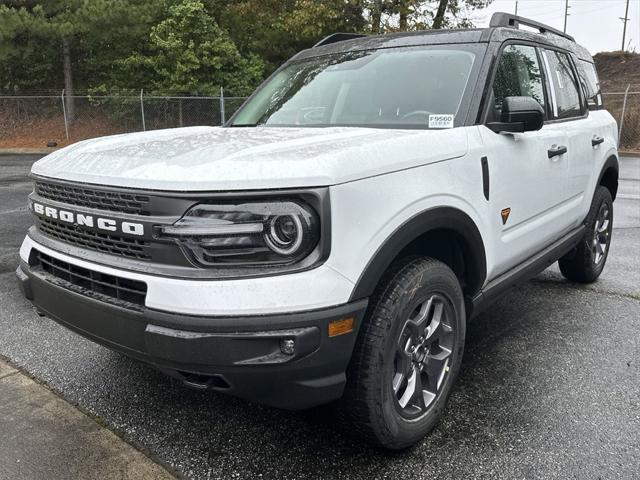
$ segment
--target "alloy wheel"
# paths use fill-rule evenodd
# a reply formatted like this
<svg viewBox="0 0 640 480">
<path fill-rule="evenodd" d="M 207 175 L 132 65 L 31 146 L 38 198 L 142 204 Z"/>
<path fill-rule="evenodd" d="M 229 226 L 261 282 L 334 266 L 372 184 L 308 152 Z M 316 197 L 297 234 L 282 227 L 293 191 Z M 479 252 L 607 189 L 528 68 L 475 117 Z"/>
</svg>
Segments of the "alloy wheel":
<svg viewBox="0 0 640 480">
<path fill-rule="evenodd" d="M 394 373 L 392 379 L 392 390 L 396 400 L 396 405 L 403 417 L 414 420 L 423 416 L 436 399 L 449 373 L 455 341 L 455 334 L 453 326 L 453 310 L 444 297 L 435 294 L 421 302 L 416 306 L 402 328 L 396 347 L 394 362 Z"/>
<path fill-rule="evenodd" d="M 598 265 L 605 256 L 609 244 L 610 236 L 610 221 L 611 215 L 609 206 L 605 203 L 603 203 L 600 208 L 595 223 L 592 242 L 592 257 L 595 264 Z"/>
</svg>

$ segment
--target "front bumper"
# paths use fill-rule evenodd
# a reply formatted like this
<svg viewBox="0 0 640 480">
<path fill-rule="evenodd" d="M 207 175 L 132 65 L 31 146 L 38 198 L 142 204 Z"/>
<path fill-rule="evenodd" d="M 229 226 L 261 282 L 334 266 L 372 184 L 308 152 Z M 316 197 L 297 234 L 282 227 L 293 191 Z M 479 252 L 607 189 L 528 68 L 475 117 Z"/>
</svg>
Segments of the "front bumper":
<svg viewBox="0 0 640 480">
<path fill-rule="evenodd" d="M 214 389 L 264 404 L 286 409 L 302 409 L 329 402 L 341 397 L 346 381 L 345 372 L 351 356 L 356 336 L 367 306 L 366 300 L 329 308 L 292 313 L 249 316 L 198 316 L 169 313 L 147 308 L 135 310 L 108 303 L 65 288 L 22 260 L 16 272 L 22 291 L 40 312 L 68 328 L 102 345 L 153 365 L 193 387 Z M 329 321 L 353 317 L 355 321 L 353 332 L 330 338 L 327 333 Z M 281 340 L 295 340 L 295 351 L 292 356 L 281 353 Z"/>
</svg>

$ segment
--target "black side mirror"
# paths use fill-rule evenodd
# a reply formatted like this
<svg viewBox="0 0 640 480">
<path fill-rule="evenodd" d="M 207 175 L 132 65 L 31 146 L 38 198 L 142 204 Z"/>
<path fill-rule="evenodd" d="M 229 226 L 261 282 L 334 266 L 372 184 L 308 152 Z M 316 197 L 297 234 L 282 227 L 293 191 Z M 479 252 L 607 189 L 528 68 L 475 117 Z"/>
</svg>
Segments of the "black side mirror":
<svg viewBox="0 0 640 480">
<path fill-rule="evenodd" d="M 496 133 L 503 132 L 510 132 L 519 133 L 529 131 L 536 131 L 542 128 L 544 121 L 544 110 L 536 100 L 531 97 L 525 96 L 511 96 L 504 98 L 502 104 L 501 121 L 487 123 L 487 127 Z"/>
</svg>

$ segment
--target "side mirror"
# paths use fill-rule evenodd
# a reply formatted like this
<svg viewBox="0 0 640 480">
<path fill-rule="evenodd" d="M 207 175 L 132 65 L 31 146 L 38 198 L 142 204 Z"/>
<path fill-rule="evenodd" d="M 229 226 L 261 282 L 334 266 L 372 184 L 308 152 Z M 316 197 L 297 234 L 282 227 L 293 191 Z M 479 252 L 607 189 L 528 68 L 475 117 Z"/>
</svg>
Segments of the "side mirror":
<svg viewBox="0 0 640 480">
<path fill-rule="evenodd" d="M 512 96 L 504 98 L 502 104 L 501 121 L 487 123 L 487 127 L 496 133 L 503 132 L 520 133 L 528 131 L 536 131 L 542 128 L 544 121 L 544 111 L 540 104 L 532 97 L 524 96 Z"/>
</svg>

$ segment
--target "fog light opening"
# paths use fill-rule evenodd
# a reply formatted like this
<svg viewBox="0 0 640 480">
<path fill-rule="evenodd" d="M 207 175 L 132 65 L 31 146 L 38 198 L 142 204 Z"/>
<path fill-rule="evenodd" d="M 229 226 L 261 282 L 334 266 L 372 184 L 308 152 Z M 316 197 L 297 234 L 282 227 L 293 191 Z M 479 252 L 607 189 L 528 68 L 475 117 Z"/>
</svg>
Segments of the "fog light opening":
<svg viewBox="0 0 640 480">
<path fill-rule="evenodd" d="M 295 351 L 295 340 L 290 338 L 284 338 L 280 340 L 280 349 L 282 353 L 289 356 L 294 355 Z"/>
</svg>

